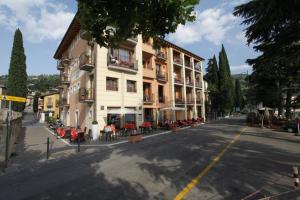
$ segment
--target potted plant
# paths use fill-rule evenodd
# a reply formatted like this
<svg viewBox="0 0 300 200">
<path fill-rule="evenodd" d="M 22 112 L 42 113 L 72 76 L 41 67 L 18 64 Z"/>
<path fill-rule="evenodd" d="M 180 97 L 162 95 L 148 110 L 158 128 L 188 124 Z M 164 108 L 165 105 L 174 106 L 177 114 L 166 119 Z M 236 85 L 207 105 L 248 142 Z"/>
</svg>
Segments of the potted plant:
<svg viewBox="0 0 300 200">
<path fill-rule="evenodd" d="M 92 138 L 93 140 L 97 140 L 99 138 L 98 131 L 98 123 L 95 119 L 92 123 Z"/>
</svg>

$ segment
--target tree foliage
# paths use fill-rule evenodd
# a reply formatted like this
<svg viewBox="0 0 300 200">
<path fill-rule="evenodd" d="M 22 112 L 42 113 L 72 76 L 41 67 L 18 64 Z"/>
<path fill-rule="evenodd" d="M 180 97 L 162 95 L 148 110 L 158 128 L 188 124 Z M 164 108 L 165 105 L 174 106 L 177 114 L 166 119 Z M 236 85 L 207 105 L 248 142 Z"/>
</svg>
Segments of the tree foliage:
<svg viewBox="0 0 300 200">
<path fill-rule="evenodd" d="M 222 44 L 222 48 L 219 54 L 219 94 L 220 108 L 220 112 L 224 113 L 228 113 L 232 110 L 233 104 L 233 94 L 234 96 L 233 89 L 233 84 L 231 76 L 230 68 L 229 63 L 225 49 L 223 45 Z"/>
<path fill-rule="evenodd" d="M 241 88 L 240 82 L 237 78 L 235 81 L 235 87 L 234 104 L 235 108 L 237 108 L 242 109 L 243 105 L 243 96 Z"/>
<path fill-rule="evenodd" d="M 7 95 L 22 97 L 26 97 L 27 95 L 27 82 L 26 61 L 26 57 L 24 51 L 22 34 L 20 30 L 18 28 L 15 32 L 13 46 L 12 50 L 10 63 L 8 76 L 7 87 Z M 12 103 L 12 109 L 15 111 L 21 112 L 23 111 L 25 107 L 25 103 L 13 102 Z"/>
<path fill-rule="evenodd" d="M 211 111 L 214 112 L 218 112 L 219 110 L 219 104 L 218 100 L 219 96 L 219 84 L 218 69 L 218 65 L 216 57 L 215 56 L 211 59 L 209 59 L 208 66 L 206 69 L 207 74 L 206 72 L 205 79 L 207 80 L 208 84 L 208 89 L 211 103 L 210 108 Z"/>
<path fill-rule="evenodd" d="M 105 0 L 77 0 L 78 4 L 78 19 L 85 30 L 87 30 L 100 46 L 117 45 L 128 38 L 136 37 L 138 34 L 142 34 L 144 38 L 155 37 L 164 37 L 166 34 L 175 32 L 178 25 L 195 20 L 194 9 L 199 2 L 199 0 L 182 0 L 178 1 L 162 0 L 143 1 L 141 0 L 132 0 L 128 1 L 120 0 L 109 1 Z"/>
<path fill-rule="evenodd" d="M 243 23 L 247 26 L 246 33 L 248 44 L 253 43 L 255 50 L 261 52 L 260 56 L 254 59 L 249 59 L 247 62 L 253 66 L 254 73 L 251 76 L 251 82 L 257 90 L 257 101 L 261 101 L 265 104 L 270 104 L 270 99 L 273 99 L 273 101 L 279 109 L 283 101 L 283 96 L 285 96 L 286 102 L 285 106 L 287 119 L 291 117 L 291 98 L 299 88 L 300 58 L 299 56 L 300 52 L 300 12 L 300 2 L 296 0 L 284 1 L 276 0 L 272 1 L 264 0 L 254 0 L 236 7 L 233 14 L 244 18 Z"/>
</svg>

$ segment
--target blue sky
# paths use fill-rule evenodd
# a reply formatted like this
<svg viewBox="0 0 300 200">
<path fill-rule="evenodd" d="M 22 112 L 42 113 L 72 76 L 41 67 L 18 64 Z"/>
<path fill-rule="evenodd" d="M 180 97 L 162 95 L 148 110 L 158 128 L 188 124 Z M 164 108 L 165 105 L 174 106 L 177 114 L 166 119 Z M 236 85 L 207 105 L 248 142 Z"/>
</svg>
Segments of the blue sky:
<svg viewBox="0 0 300 200">
<path fill-rule="evenodd" d="M 0 75 L 7 74 L 9 64 L 14 32 L 16 28 L 20 28 L 23 33 L 25 51 L 27 58 L 27 71 L 29 75 L 46 74 L 54 74 L 59 72 L 56 69 L 56 62 L 52 57 L 58 45 L 73 17 L 76 11 L 76 0 L 0 0 Z M 168 35 L 167 39 L 174 43 L 195 53 L 206 59 L 204 66 L 206 68 L 206 61 L 214 55 L 218 56 L 222 43 L 225 46 L 233 74 L 238 73 L 242 73 L 251 72 L 251 67 L 245 64 L 245 59 L 254 57 L 257 55 L 252 48 L 247 46 L 243 31 L 243 27 L 239 24 L 242 20 L 231 15 L 233 7 L 248 0 L 202 0 L 197 7 L 197 20 L 184 26 L 178 27 L 176 33 Z"/>
</svg>

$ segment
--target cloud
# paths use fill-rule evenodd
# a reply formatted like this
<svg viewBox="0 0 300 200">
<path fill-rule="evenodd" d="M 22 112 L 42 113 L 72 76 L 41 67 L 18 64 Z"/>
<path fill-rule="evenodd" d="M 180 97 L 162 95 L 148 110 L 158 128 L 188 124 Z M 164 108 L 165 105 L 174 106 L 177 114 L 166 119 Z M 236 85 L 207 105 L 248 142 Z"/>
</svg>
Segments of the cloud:
<svg viewBox="0 0 300 200">
<path fill-rule="evenodd" d="M 58 39 L 62 37 L 71 21 L 74 16 L 74 13 L 67 11 L 67 7 L 60 3 L 55 4 L 48 0 L 0 0 L 0 26 L 4 27 L 9 30 L 13 31 L 18 28 L 22 30 L 24 37 L 28 40 L 35 43 L 41 42 L 45 40 L 54 40 Z"/>
<path fill-rule="evenodd" d="M 230 66 L 231 72 L 232 74 L 247 73 L 248 71 L 249 75 L 252 71 L 252 66 L 245 64 L 241 64 L 239 65 L 234 65 Z"/>
<path fill-rule="evenodd" d="M 234 28 L 235 24 L 236 17 L 235 17 L 230 13 L 224 13 L 223 9 L 215 8 L 210 8 L 212 9 L 207 9 L 202 12 L 196 12 L 196 21 L 185 25 L 179 25 L 175 33 L 168 36 L 168 38 L 176 43 L 183 44 L 189 44 L 200 41 L 204 39 L 216 45 L 220 45 L 226 38 L 227 33 Z"/>
</svg>

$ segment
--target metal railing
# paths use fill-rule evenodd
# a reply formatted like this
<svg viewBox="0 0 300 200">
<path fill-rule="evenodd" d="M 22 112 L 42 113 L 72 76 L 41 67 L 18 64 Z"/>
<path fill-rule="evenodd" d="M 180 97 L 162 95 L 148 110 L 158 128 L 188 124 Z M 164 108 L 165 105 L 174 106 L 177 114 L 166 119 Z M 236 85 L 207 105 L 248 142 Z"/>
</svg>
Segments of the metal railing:
<svg viewBox="0 0 300 200">
<path fill-rule="evenodd" d="M 143 97 L 143 102 L 146 103 L 153 103 L 154 102 L 153 99 L 153 94 L 144 94 Z"/>
<path fill-rule="evenodd" d="M 167 57 L 165 53 L 166 52 L 158 51 L 156 53 L 156 58 L 164 60 L 168 59 L 167 58 Z"/>
<path fill-rule="evenodd" d="M 120 59 L 116 57 L 114 57 L 110 54 L 109 53 L 108 60 L 108 65 L 113 65 L 111 66 L 119 67 L 124 69 L 128 69 L 137 71 L 138 69 L 134 63 L 133 61 L 123 61 Z"/>
<path fill-rule="evenodd" d="M 93 93 L 92 89 L 88 88 L 80 88 L 79 91 L 79 101 L 82 102 L 87 101 L 94 100 Z"/>
<path fill-rule="evenodd" d="M 174 59 L 173 60 L 175 64 L 183 65 L 183 59 L 179 57 L 174 57 Z"/>
<path fill-rule="evenodd" d="M 166 72 L 164 72 L 158 71 L 156 74 L 157 81 L 158 80 L 163 81 L 167 81 L 168 80 L 167 76 L 168 77 Z"/>
</svg>

